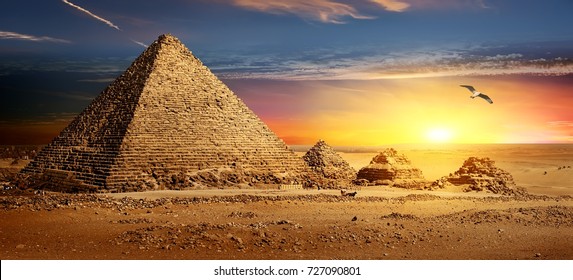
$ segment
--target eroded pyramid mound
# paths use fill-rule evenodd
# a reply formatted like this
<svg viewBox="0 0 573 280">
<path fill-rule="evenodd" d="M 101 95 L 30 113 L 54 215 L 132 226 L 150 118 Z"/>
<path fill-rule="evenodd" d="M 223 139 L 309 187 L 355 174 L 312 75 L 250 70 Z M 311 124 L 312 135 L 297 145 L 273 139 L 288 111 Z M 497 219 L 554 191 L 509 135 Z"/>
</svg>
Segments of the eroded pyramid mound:
<svg viewBox="0 0 573 280">
<path fill-rule="evenodd" d="M 523 192 L 523 190 L 519 190 L 516 186 L 512 176 L 510 173 L 495 166 L 495 162 L 489 158 L 469 157 L 458 170 L 448 176 L 443 177 L 432 184 L 432 187 L 437 188 L 442 188 L 446 187 L 450 184 L 458 186 L 463 186 L 463 190 L 467 192 L 472 191 L 484 191 L 499 194 L 510 195 L 515 194 L 518 192 Z"/>
<path fill-rule="evenodd" d="M 308 169 L 302 160 L 298 157 L 224 84 L 176 38 L 170 35 L 162 35 L 141 54 L 124 73 L 111 84 L 47 146 L 36 157 L 22 172 L 44 182 L 54 182 L 51 187 L 64 189 L 67 183 L 79 191 L 92 190 L 105 192 L 162 189 L 175 189 L 206 186 L 217 187 L 246 184 L 273 183 L 304 183 Z"/>
<path fill-rule="evenodd" d="M 418 189 L 423 188 L 425 181 L 421 170 L 412 166 L 412 165 L 405 155 L 399 154 L 394 148 L 389 148 L 376 155 L 371 161 L 369 165 L 360 169 L 357 175 L 357 183 L 366 183 L 372 185 L 388 185 L 405 188 L 414 188 Z"/>
<path fill-rule="evenodd" d="M 322 183 L 323 187 L 331 188 L 342 187 L 348 184 L 356 178 L 356 171 L 331 147 L 323 140 L 319 140 L 303 157 L 304 162 L 305 161 L 312 171 L 316 173 L 318 177 L 324 179 Z"/>
</svg>

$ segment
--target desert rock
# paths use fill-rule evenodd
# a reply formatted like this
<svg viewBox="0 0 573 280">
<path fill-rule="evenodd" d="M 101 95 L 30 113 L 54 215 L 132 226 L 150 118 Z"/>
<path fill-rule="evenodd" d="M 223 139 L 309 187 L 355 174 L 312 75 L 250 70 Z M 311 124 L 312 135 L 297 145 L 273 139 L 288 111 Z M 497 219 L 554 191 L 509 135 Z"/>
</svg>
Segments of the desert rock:
<svg viewBox="0 0 573 280">
<path fill-rule="evenodd" d="M 425 180 L 421 170 L 412 166 L 410 160 L 408 160 L 406 156 L 398 153 L 395 149 L 389 148 L 380 153 L 372 159 L 369 165 L 360 169 L 357 175 L 357 182 L 366 180 L 373 185 L 388 185 L 405 188 L 413 188 L 418 189 L 423 187 Z"/>
<path fill-rule="evenodd" d="M 323 179 L 322 187 L 332 188 L 339 187 L 342 185 L 346 185 L 356 178 L 356 171 L 342 158 L 337 154 L 335 150 L 331 147 L 323 140 L 319 140 L 303 157 L 303 159 L 314 173 L 318 175 L 319 178 Z"/>
<path fill-rule="evenodd" d="M 512 176 L 510 173 L 495 166 L 495 162 L 489 158 L 469 157 L 459 169 L 452 174 L 442 178 L 433 183 L 433 186 L 442 187 L 448 184 L 460 186 L 461 185 L 465 186 L 464 191 L 485 191 L 500 194 L 508 195 L 523 192 L 517 188 Z"/>
</svg>

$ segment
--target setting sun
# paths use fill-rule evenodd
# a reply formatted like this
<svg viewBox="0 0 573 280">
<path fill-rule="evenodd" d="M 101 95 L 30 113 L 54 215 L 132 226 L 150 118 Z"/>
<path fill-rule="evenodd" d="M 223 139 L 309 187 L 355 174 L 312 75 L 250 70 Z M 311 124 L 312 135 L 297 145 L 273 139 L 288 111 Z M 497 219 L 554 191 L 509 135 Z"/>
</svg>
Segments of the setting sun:
<svg viewBox="0 0 573 280">
<path fill-rule="evenodd" d="M 437 142 L 441 143 L 450 141 L 452 137 L 452 134 L 450 130 L 442 128 L 434 128 L 427 131 L 426 136 L 427 139 L 432 142 Z"/>
</svg>

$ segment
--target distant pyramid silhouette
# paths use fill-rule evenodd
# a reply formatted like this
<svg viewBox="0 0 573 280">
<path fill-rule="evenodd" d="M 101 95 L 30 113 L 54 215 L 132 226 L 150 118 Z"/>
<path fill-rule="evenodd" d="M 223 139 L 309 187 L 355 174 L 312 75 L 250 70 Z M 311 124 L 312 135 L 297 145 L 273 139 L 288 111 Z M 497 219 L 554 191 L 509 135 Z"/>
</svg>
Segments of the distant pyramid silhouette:
<svg viewBox="0 0 573 280">
<path fill-rule="evenodd" d="M 170 35 L 162 35 L 141 54 L 124 73 L 111 84 L 47 146 L 36 157 L 22 172 L 37 176 L 56 185 L 71 181 L 78 183 L 84 188 L 100 191 L 129 191 L 168 188 L 173 189 L 195 186 L 217 186 L 233 184 L 280 183 L 303 179 L 307 167 L 246 105 L 176 38 Z"/>
</svg>

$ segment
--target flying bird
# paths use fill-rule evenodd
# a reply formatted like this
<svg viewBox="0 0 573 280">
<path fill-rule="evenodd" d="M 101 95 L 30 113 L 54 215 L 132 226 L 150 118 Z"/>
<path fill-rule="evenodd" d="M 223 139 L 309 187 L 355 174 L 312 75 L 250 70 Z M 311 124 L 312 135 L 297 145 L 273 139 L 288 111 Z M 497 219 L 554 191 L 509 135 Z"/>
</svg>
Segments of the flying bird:
<svg viewBox="0 0 573 280">
<path fill-rule="evenodd" d="M 473 93 L 473 95 L 469 97 L 471 98 L 480 97 L 487 101 L 487 102 L 491 104 L 493 103 L 492 99 L 488 96 L 482 93 L 477 91 L 473 86 L 467 85 L 461 85 L 459 86 L 464 87 L 466 88 Z"/>
</svg>

